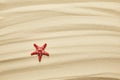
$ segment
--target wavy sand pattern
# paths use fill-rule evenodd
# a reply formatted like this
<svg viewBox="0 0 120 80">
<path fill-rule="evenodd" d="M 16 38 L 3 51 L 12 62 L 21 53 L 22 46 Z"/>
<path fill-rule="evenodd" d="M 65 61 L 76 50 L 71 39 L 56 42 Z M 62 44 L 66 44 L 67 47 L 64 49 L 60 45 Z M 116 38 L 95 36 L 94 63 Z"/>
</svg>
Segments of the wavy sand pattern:
<svg viewBox="0 0 120 80">
<path fill-rule="evenodd" d="M 0 80 L 120 80 L 120 0 L 0 0 Z M 46 50 L 50 53 L 50 58 L 44 56 L 41 63 L 39 63 L 36 56 L 30 56 L 30 52 L 34 51 L 33 43 L 36 43 L 40 45 L 45 44 L 43 43 L 47 42 L 48 46 Z"/>
</svg>

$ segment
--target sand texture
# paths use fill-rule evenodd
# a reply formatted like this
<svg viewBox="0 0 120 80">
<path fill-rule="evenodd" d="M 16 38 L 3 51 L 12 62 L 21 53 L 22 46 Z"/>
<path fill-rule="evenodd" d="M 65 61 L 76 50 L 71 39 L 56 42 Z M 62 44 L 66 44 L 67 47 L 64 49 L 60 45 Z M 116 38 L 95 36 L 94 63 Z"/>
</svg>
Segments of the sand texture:
<svg viewBox="0 0 120 80">
<path fill-rule="evenodd" d="M 0 80 L 120 80 L 120 0 L 0 0 Z M 38 63 L 38 56 L 31 56 L 30 53 L 34 51 L 33 43 L 39 44 L 40 46 L 47 42 L 48 45 L 46 51 L 50 53 L 50 57 L 44 56 L 42 58 L 42 62 Z"/>
</svg>

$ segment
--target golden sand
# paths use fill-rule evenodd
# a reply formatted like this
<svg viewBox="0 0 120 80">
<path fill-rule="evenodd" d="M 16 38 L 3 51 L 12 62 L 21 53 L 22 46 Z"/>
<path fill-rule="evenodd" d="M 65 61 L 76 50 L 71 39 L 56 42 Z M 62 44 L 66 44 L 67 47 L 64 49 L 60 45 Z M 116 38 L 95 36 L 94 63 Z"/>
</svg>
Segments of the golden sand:
<svg viewBox="0 0 120 80">
<path fill-rule="evenodd" d="M 116 80 L 120 79 L 120 0 L 0 0 L 0 80 Z M 45 43 L 49 44 L 48 45 L 46 51 L 49 51 L 50 57 L 43 56 L 41 64 L 38 60 L 37 56 L 31 56 L 30 53 L 34 50 L 33 43 L 41 45 Z"/>
</svg>

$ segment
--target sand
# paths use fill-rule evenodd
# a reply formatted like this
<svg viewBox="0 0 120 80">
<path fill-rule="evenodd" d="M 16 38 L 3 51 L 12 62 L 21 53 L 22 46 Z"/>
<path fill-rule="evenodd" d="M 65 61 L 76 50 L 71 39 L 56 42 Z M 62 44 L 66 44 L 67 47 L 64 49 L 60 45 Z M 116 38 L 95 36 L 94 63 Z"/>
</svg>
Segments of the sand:
<svg viewBox="0 0 120 80">
<path fill-rule="evenodd" d="M 120 1 L 118 0 L 60 0 L 0 0 L 0 80 L 120 80 Z M 29 54 L 35 50 L 33 46 L 34 42 L 35 43 L 41 46 L 45 43 L 49 44 L 46 49 L 49 53 L 51 57 L 43 56 L 42 60 L 39 64 L 37 56 L 32 56 Z"/>
</svg>

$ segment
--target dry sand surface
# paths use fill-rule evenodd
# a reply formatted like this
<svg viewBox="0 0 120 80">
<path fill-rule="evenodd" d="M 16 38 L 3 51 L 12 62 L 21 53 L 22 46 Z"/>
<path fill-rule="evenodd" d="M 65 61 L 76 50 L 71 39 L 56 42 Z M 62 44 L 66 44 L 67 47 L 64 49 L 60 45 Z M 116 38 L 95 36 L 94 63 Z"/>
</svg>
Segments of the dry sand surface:
<svg viewBox="0 0 120 80">
<path fill-rule="evenodd" d="M 0 80 L 120 80 L 120 0 L 0 0 Z M 38 61 L 38 56 L 31 56 L 30 53 L 34 51 L 33 43 L 41 45 L 47 43 L 48 45 L 46 49 L 50 54 L 50 57 L 43 56 L 41 64 Z"/>
</svg>

